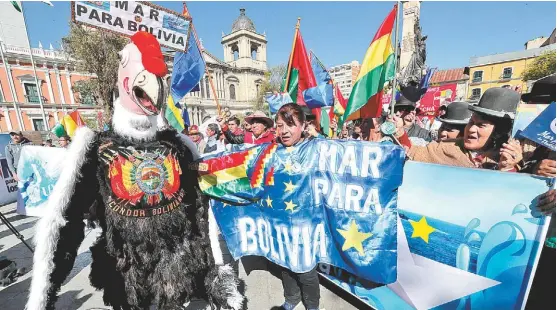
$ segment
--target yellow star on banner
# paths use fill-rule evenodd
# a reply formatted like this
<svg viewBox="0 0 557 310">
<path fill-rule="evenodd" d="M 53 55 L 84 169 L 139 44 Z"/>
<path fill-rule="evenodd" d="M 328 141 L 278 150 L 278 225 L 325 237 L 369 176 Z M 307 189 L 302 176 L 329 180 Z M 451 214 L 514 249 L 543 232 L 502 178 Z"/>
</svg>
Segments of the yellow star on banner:
<svg viewBox="0 0 557 310">
<path fill-rule="evenodd" d="M 266 202 L 268 207 L 272 208 L 272 199 L 271 201 L 270 196 L 267 196 L 269 197 L 265 200 Z"/>
<path fill-rule="evenodd" d="M 413 228 L 413 232 L 411 238 L 421 238 L 427 243 L 428 243 L 429 237 L 430 234 L 436 230 L 428 224 L 426 219 L 424 215 L 420 220 L 421 221 L 414 221 L 410 220 L 410 224 L 411 224 Z"/>
<path fill-rule="evenodd" d="M 285 171 L 289 173 L 292 172 L 292 166 L 290 162 L 288 162 L 284 164 L 285 168 Z"/>
<path fill-rule="evenodd" d="M 229 203 L 228 205 L 225 201 L 223 204 L 223 208 L 229 206 Z"/>
<path fill-rule="evenodd" d="M 289 183 L 283 182 L 286 187 L 285 192 L 289 192 L 290 190 L 290 192 L 294 190 L 296 186 L 293 183 L 292 185 L 292 181 L 289 181 Z"/>
<path fill-rule="evenodd" d="M 288 201 L 290 202 L 285 202 L 286 206 L 286 207 L 285 211 L 289 210 L 294 211 L 294 209 L 297 205 L 292 202 L 292 200 Z"/>
<path fill-rule="evenodd" d="M 358 227 L 355 220 L 351 220 L 350 227 L 346 230 L 337 229 L 337 231 L 346 239 L 342 247 L 342 251 L 345 251 L 351 248 L 355 248 L 362 257 L 364 252 L 362 243 L 373 235 L 372 233 L 365 233 L 358 231 Z"/>
</svg>

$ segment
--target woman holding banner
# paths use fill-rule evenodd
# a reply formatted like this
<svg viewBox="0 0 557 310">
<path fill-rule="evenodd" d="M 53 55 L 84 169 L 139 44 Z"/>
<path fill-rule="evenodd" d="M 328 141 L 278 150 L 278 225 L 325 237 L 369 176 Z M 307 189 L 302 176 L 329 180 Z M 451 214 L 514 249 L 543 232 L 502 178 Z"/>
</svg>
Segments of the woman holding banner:
<svg viewBox="0 0 557 310">
<path fill-rule="evenodd" d="M 287 269 L 282 268 L 281 272 L 285 301 L 281 308 L 285 310 L 293 310 L 302 301 L 307 310 L 319 310 L 320 292 L 319 280 L 316 268 L 306 273 L 295 273 Z M 275 118 L 277 137 L 277 142 L 286 147 L 295 146 L 309 139 L 304 136 L 305 126 L 305 115 L 300 105 L 290 103 L 281 107 L 278 111 Z"/>
<path fill-rule="evenodd" d="M 517 165 L 522 159 L 522 149 L 519 142 L 510 138 L 516 108 L 519 102 L 519 94 L 512 90 L 503 88 L 491 88 L 484 93 L 477 106 L 468 106 L 473 113 L 464 130 L 464 138 L 442 142 L 432 142 L 425 146 L 411 146 L 408 150 L 407 155 L 410 160 L 455 166 L 506 171 L 517 171 L 521 168 Z M 397 138 L 405 135 L 402 125 L 402 120 L 395 117 L 394 121 L 397 127 Z"/>
</svg>

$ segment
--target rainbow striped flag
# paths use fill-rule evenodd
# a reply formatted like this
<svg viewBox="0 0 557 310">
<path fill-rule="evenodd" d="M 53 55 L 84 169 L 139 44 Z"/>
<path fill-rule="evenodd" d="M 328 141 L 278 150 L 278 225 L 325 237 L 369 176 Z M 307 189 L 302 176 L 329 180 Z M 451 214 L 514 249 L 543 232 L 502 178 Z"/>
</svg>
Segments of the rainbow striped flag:
<svg viewBox="0 0 557 310">
<path fill-rule="evenodd" d="M 385 82 L 395 77 L 395 64 L 394 51 L 392 44 L 391 35 L 397 11 L 396 5 L 381 25 L 371 43 L 364 57 L 360 71 L 350 95 L 345 111 L 340 120 L 340 124 L 350 119 L 357 119 L 363 117 L 377 117 L 381 115 L 381 99 Z"/>
<path fill-rule="evenodd" d="M 270 159 L 273 157 L 278 146 L 276 143 L 271 143 L 253 147 L 232 153 L 228 152 L 210 155 L 203 158 L 198 167 L 198 179 L 201 191 L 210 196 L 241 204 L 247 204 L 253 202 L 259 193 L 263 191 L 263 187 L 269 185 L 274 185 L 274 170 L 270 163 Z"/>
<path fill-rule="evenodd" d="M 81 116 L 79 112 L 76 110 L 64 116 L 62 120 L 51 130 L 57 137 L 61 137 L 65 135 L 72 137 L 75 135 L 75 131 L 80 127 L 86 126 L 86 125 Z"/>
</svg>

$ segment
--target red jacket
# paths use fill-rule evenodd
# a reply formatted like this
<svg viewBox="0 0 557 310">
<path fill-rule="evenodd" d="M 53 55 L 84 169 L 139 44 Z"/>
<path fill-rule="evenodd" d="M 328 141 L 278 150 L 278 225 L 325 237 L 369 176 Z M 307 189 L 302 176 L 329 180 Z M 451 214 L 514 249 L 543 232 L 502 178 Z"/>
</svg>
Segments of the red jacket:
<svg viewBox="0 0 557 310">
<path fill-rule="evenodd" d="M 226 125 L 222 127 L 222 129 L 224 134 L 226 138 L 230 144 L 241 144 L 245 143 L 252 144 L 260 144 L 267 143 L 275 141 L 275 137 L 270 130 L 263 133 L 259 138 L 255 138 L 252 132 L 245 132 L 242 134 L 236 135 L 230 131 Z"/>
</svg>

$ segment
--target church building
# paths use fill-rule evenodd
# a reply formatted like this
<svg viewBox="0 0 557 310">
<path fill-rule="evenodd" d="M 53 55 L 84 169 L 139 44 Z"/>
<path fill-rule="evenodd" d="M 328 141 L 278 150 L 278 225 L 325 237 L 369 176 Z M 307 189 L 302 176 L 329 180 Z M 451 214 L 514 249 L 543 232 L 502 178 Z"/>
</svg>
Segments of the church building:
<svg viewBox="0 0 557 310">
<path fill-rule="evenodd" d="M 187 94 L 183 100 L 187 107 L 190 118 L 191 124 L 201 124 L 203 120 L 217 114 L 217 107 L 211 87 L 209 78 L 211 78 L 216 91 L 216 96 L 223 110 L 226 106 L 233 115 L 253 111 L 253 104 L 257 98 L 267 69 L 266 49 L 267 41 L 265 33 L 258 33 L 253 22 L 246 14 L 244 9 L 240 9 L 240 16 L 233 22 L 230 34 L 223 34 L 221 42 L 224 53 L 223 61 L 213 54 L 205 50 L 203 52 L 209 74 L 204 76 L 200 83 L 198 91 Z"/>
</svg>

